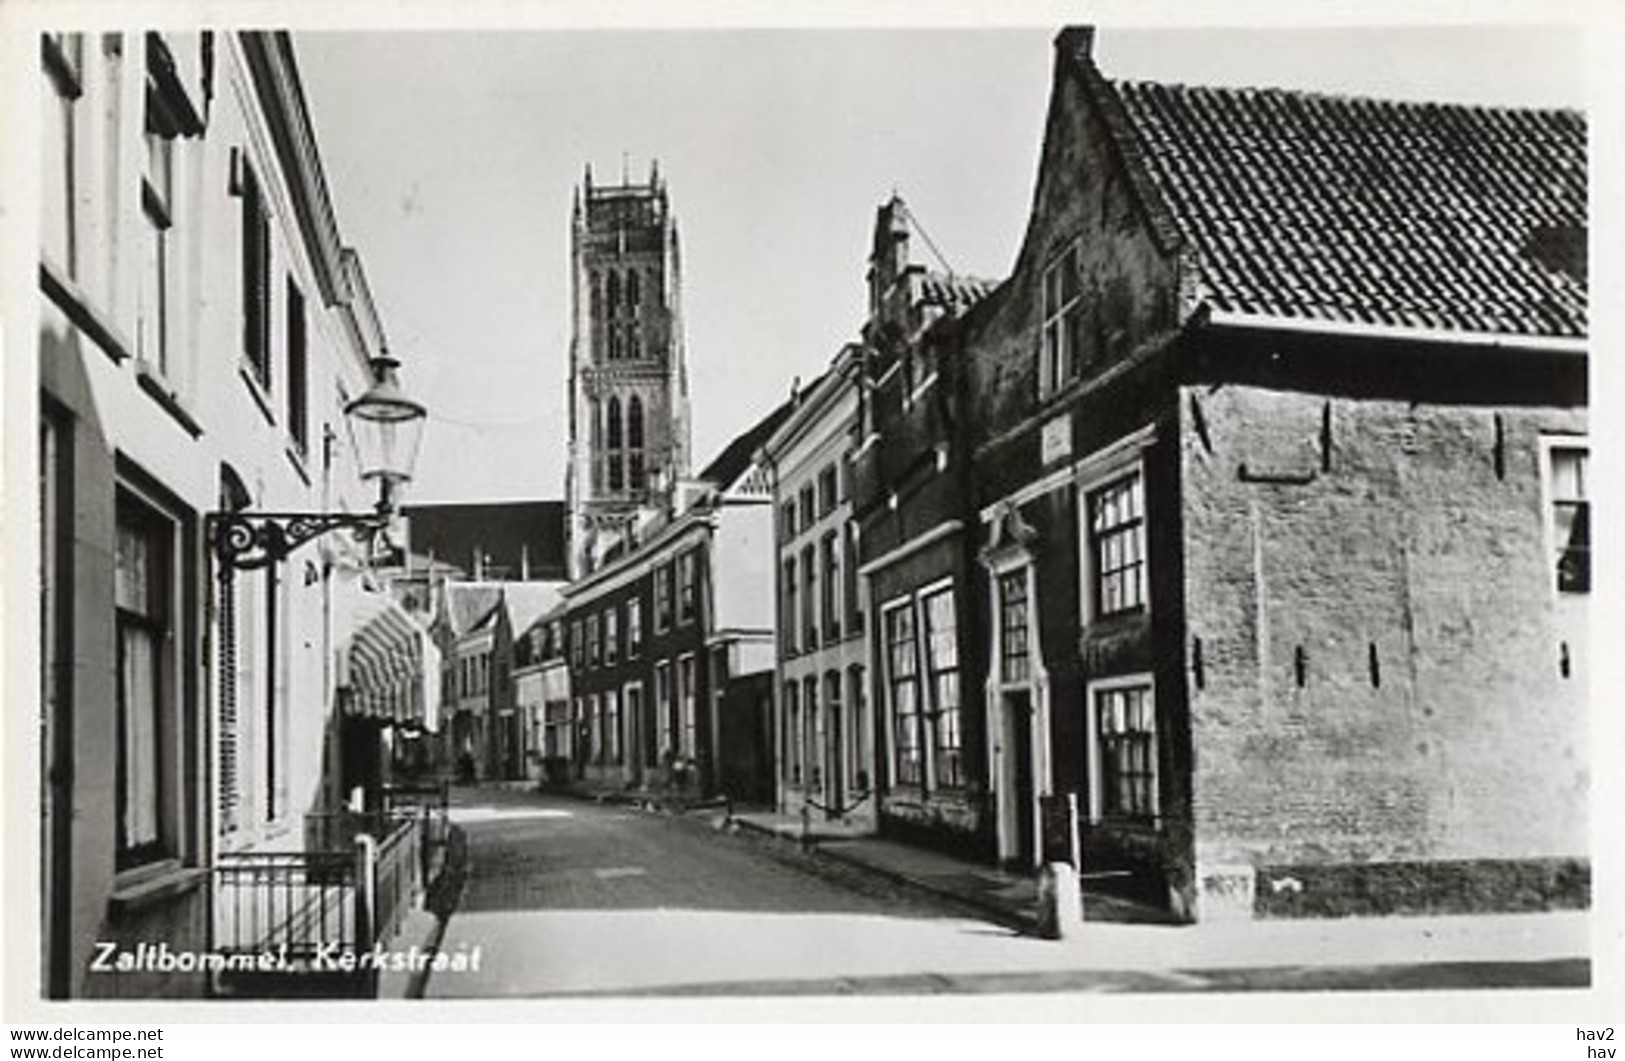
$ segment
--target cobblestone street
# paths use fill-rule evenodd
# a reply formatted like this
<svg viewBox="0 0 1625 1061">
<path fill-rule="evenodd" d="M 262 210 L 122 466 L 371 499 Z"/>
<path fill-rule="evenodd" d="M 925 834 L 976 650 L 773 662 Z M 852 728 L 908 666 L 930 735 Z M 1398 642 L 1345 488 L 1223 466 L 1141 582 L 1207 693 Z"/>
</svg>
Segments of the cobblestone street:
<svg viewBox="0 0 1625 1061">
<path fill-rule="evenodd" d="M 478 957 L 475 969 L 439 972 L 428 980 L 426 996 L 476 998 L 578 995 L 877 995 L 1010 992 L 1168 992 L 1585 985 L 1590 963 L 1564 956 L 1568 932 L 1533 926 L 1552 935 L 1552 946 L 1512 952 L 1487 935 L 1454 960 L 1410 960 L 1397 948 L 1391 960 L 1356 960 L 1330 967 L 1309 934 L 1331 923 L 1299 923 L 1284 948 L 1260 963 L 1258 947 L 1242 953 L 1253 959 L 1209 965 L 1183 945 L 1204 938 L 1188 926 L 1102 926 L 1095 931 L 1151 933 L 1134 939 L 1100 934 L 1080 943 L 1043 941 L 964 914 L 950 903 L 777 841 L 719 831 L 696 819 L 534 793 L 464 789 L 453 814 L 468 835 L 469 863 L 466 887 L 441 943 L 442 953 Z M 1374 933 L 1417 930 L 1399 918 L 1381 923 Z M 1511 922 L 1482 925 L 1484 932 L 1506 932 Z"/>
</svg>

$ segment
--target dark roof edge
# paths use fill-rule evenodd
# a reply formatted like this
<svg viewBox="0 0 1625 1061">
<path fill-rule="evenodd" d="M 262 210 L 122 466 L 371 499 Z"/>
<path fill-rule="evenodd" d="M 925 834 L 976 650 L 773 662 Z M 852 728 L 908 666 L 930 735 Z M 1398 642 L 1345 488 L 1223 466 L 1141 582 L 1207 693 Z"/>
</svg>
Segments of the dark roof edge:
<svg viewBox="0 0 1625 1061">
<path fill-rule="evenodd" d="M 1134 199 L 1141 209 L 1159 250 L 1166 254 L 1177 254 L 1184 245 L 1184 238 L 1173 213 L 1159 191 L 1144 162 L 1143 145 L 1114 84 L 1101 73 L 1092 58 L 1093 26 L 1068 26 L 1056 36 L 1057 64 L 1068 64 L 1099 113 L 1130 183 Z"/>
</svg>

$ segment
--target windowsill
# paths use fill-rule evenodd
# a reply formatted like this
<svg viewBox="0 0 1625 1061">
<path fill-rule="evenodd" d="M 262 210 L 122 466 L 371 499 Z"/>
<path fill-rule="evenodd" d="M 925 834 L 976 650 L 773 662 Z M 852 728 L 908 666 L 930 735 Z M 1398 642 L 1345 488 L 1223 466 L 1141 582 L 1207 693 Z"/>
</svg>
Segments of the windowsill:
<svg viewBox="0 0 1625 1061">
<path fill-rule="evenodd" d="M 307 487 L 313 483 L 308 467 L 308 460 L 307 453 L 296 441 L 290 440 L 286 446 L 285 451 L 289 461 L 297 475 Z"/>
<path fill-rule="evenodd" d="M 109 898 L 110 913 L 115 917 L 131 914 L 174 900 L 199 889 L 210 872 L 204 868 L 183 866 L 177 861 L 172 859 L 124 872 L 116 877 L 113 890 Z"/>
<path fill-rule="evenodd" d="M 264 385 L 259 379 L 253 365 L 245 360 L 239 366 L 239 374 L 267 422 L 274 425 L 276 421 L 269 395 Z"/>
<path fill-rule="evenodd" d="M 136 375 L 138 386 L 158 403 L 194 439 L 201 436 L 203 429 L 190 410 L 186 402 L 157 367 L 139 357 L 136 361 Z"/>
<path fill-rule="evenodd" d="M 116 365 L 132 357 L 133 345 L 113 321 L 95 306 L 88 294 L 62 267 L 42 256 L 40 263 L 40 285 L 43 292 L 69 319 L 71 323 L 84 332 Z"/>
</svg>

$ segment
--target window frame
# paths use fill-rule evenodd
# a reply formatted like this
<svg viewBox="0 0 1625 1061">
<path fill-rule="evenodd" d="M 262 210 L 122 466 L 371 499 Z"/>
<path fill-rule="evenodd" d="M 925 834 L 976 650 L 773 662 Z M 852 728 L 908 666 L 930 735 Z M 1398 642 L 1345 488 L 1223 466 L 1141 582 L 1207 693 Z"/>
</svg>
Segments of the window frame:
<svg viewBox="0 0 1625 1061">
<path fill-rule="evenodd" d="M 630 660 L 638 658 L 642 649 L 642 627 L 641 598 L 635 595 L 626 599 L 626 633 L 627 645 L 626 658 Z"/>
<path fill-rule="evenodd" d="M 1086 684 L 1086 719 L 1089 777 L 1089 816 L 1092 823 L 1147 825 L 1155 826 L 1160 823 L 1161 783 L 1159 727 L 1157 723 L 1157 700 L 1154 676 L 1151 671 L 1096 679 Z M 1106 806 L 1107 802 L 1106 751 L 1100 716 L 1102 696 L 1143 689 L 1151 726 L 1147 733 L 1149 740 L 1147 761 L 1145 802 L 1149 805 L 1146 813 L 1116 813 L 1108 817 Z"/>
<path fill-rule="evenodd" d="M 602 623 L 604 643 L 604 666 L 614 666 L 620 659 L 619 643 L 619 606 L 613 603 L 604 608 Z"/>
<path fill-rule="evenodd" d="M 672 629 L 675 614 L 672 563 L 662 562 L 654 567 L 652 574 L 656 633 L 664 634 Z"/>
<path fill-rule="evenodd" d="M 882 606 L 880 626 L 883 652 L 887 747 L 887 776 L 894 787 L 923 788 L 927 770 L 925 762 L 925 743 L 921 729 L 921 696 L 923 684 L 920 668 L 918 632 L 914 593 L 908 593 L 892 599 Z M 914 753 L 908 770 L 904 770 L 903 743 L 899 738 L 905 726 L 904 714 L 899 710 L 898 689 L 910 687 L 912 706 L 907 714 L 913 739 L 911 743 Z M 899 649 L 906 645 L 912 662 L 907 674 L 898 674 Z M 906 617 L 909 629 L 906 635 L 899 636 L 893 629 L 893 622 L 900 617 Z"/>
<path fill-rule="evenodd" d="M 837 530 L 831 529 L 824 534 L 820 541 L 820 561 L 823 568 L 819 585 L 820 599 L 821 625 L 828 641 L 833 642 L 842 637 L 842 592 L 844 585 L 841 580 L 841 559 Z"/>
<path fill-rule="evenodd" d="M 676 623 L 680 626 L 696 622 L 699 616 L 698 601 L 698 547 L 691 547 L 678 554 L 675 561 L 676 595 Z"/>
<path fill-rule="evenodd" d="M 241 308 L 243 315 L 243 350 L 244 362 L 253 381 L 267 395 L 274 392 L 272 333 L 274 313 L 274 293 L 271 286 L 273 250 L 269 212 L 264 188 L 246 150 L 239 148 L 241 174 L 238 194 L 241 200 L 240 221 Z"/>
<path fill-rule="evenodd" d="M 1143 460 L 1118 465 L 1080 488 L 1080 510 L 1085 548 L 1085 571 L 1090 620 L 1103 621 L 1150 611 L 1150 525 Z M 1097 500 L 1126 483 L 1138 507 L 1135 514 L 1103 528 L 1096 526 Z M 1107 569 L 1104 556 L 1108 540 L 1117 541 L 1125 538 L 1132 542 L 1137 551 L 1137 557 Z M 1121 577 L 1132 572 L 1132 594 L 1124 592 L 1123 600 L 1134 599 L 1108 608 L 1106 579 Z"/>
<path fill-rule="evenodd" d="M 1540 440 L 1542 521 L 1548 583 L 1555 597 L 1560 600 L 1585 598 L 1592 593 L 1595 540 L 1592 507 L 1594 499 L 1591 483 L 1593 476 L 1589 435 L 1543 435 Z M 1576 513 L 1570 524 L 1571 530 L 1582 518 L 1585 540 L 1578 553 L 1584 560 L 1580 573 L 1582 584 L 1575 588 L 1566 587 L 1563 566 L 1574 545 L 1564 545 L 1560 540 L 1558 514 L 1559 506 L 1574 506 Z M 1559 454 L 1576 454 L 1580 457 L 1578 497 L 1559 496 L 1557 459 Z"/>
<path fill-rule="evenodd" d="M 698 695 L 696 658 L 692 652 L 677 657 L 677 735 L 679 740 L 680 756 L 691 761 L 697 757 L 698 747 L 697 743 L 698 731 L 697 708 Z"/>
<path fill-rule="evenodd" d="M 922 736 L 928 749 L 928 776 L 933 790 L 962 790 L 968 781 L 964 760 L 964 691 L 962 679 L 963 665 L 960 650 L 960 610 L 954 582 L 948 581 L 920 590 L 915 595 L 919 612 L 917 634 L 922 656 L 920 663 L 926 691 L 923 716 Z M 932 602 L 944 598 L 949 606 L 952 625 L 946 635 L 951 654 L 947 665 L 940 664 L 934 639 L 941 633 L 933 627 L 930 606 Z M 951 679 L 955 701 L 951 709 L 944 709 L 944 679 Z M 953 763 L 953 776 L 945 780 L 942 773 L 945 762 Z M 944 743 L 944 733 L 951 730 L 952 744 Z"/>
<path fill-rule="evenodd" d="M 1041 274 L 1039 287 L 1040 313 L 1037 384 L 1039 400 L 1045 400 L 1060 392 L 1079 372 L 1082 363 L 1077 352 L 1079 322 L 1083 314 L 1081 238 L 1072 237 L 1051 257 Z M 1069 274 L 1073 285 L 1070 293 L 1065 288 Z"/>
</svg>

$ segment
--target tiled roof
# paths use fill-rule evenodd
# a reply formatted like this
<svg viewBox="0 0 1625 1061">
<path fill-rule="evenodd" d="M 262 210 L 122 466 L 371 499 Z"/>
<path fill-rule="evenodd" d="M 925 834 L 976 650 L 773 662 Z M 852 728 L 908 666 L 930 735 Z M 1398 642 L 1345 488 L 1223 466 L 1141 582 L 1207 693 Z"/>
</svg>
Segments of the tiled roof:
<svg viewBox="0 0 1625 1061">
<path fill-rule="evenodd" d="M 722 490 L 730 488 L 751 465 L 757 451 L 795 407 L 796 402 L 794 398 L 783 403 L 729 443 L 705 468 L 698 477 Z"/>
<path fill-rule="evenodd" d="M 997 285 L 996 281 L 931 272 L 926 274 L 920 281 L 920 302 L 925 305 L 944 307 L 952 313 L 959 313 L 980 300 Z"/>
<path fill-rule="evenodd" d="M 1113 83 L 1137 138 L 1138 152 L 1198 266 L 1201 296 L 1216 309 L 1245 314 L 1541 337 L 1582 337 L 1588 328 L 1584 258 L 1587 171 L 1585 118 L 1576 112 L 1382 101 L 1273 89 L 1200 88 L 1129 81 Z"/>
<path fill-rule="evenodd" d="M 490 583 L 448 583 L 445 588 L 449 624 L 455 637 L 483 627 L 492 618 L 502 599 L 502 586 Z"/>
</svg>

